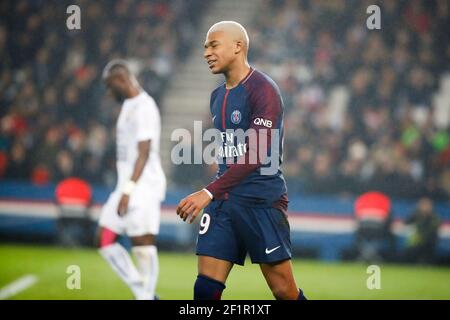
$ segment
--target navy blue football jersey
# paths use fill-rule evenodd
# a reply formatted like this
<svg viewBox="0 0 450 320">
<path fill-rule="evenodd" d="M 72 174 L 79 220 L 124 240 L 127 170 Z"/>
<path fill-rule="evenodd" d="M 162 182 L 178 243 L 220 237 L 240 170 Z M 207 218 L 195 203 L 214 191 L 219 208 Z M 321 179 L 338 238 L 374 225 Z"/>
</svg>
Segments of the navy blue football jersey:
<svg viewBox="0 0 450 320">
<path fill-rule="evenodd" d="M 262 72 L 251 68 L 248 75 L 234 88 L 228 90 L 224 83 L 211 93 L 210 108 L 214 127 L 221 131 L 222 146 L 219 150 L 219 167 L 216 179 L 205 188 L 217 199 L 226 199 L 231 198 L 241 200 L 249 204 L 266 204 L 280 209 L 285 212 L 287 208 L 287 187 L 281 169 L 284 128 L 283 123 L 284 108 L 279 88 L 273 80 Z M 236 133 L 240 130 L 249 133 L 244 140 L 238 138 L 243 136 Z"/>
</svg>

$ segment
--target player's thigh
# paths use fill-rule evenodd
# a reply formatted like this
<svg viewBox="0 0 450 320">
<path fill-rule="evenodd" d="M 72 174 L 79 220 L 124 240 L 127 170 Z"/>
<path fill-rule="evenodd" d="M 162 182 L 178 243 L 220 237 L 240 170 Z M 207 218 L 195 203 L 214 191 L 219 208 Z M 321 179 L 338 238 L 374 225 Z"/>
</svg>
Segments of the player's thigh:
<svg viewBox="0 0 450 320">
<path fill-rule="evenodd" d="M 276 263 L 266 264 L 260 264 L 261 270 L 268 285 L 272 291 L 275 296 L 280 299 L 297 299 L 298 295 L 298 290 L 293 273 L 291 260 L 285 260 Z"/>
<path fill-rule="evenodd" d="M 118 234 L 122 234 L 124 231 L 124 220 L 118 215 L 117 210 L 118 205 L 120 198 L 120 194 L 116 192 L 112 192 L 107 201 L 103 206 L 101 210 L 99 221 L 99 225 L 100 229 L 105 228 L 110 230 Z"/>
<path fill-rule="evenodd" d="M 236 234 L 230 215 L 229 209 L 224 201 L 213 201 L 205 208 L 203 213 L 199 220 L 199 229 L 197 241 L 196 252 L 197 256 L 205 256 L 238 264 L 243 265 L 245 260 L 246 251 L 243 243 Z"/>
<path fill-rule="evenodd" d="M 229 261 L 223 260 L 208 256 L 198 256 L 198 273 L 218 281 L 225 283 L 228 276 L 233 266 L 233 263 Z"/>
<path fill-rule="evenodd" d="M 264 263 L 271 264 L 291 258 L 290 227 L 287 218 L 284 213 L 277 209 L 264 207 L 252 207 L 233 204 L 233 221 L 236 229 L 240 237 L 244 240 L 245 246 L 253 263 L 259 264 Z"/>
<path fill-rule="evenodd" d="M 139 193 L 131 195 L 127 213 L 124 218 L 126 231 L 127 235 L 138 240 L 145 238 L 149 238 L 150 235 L 154 237 L 159 234 L 160 224 L 161 204 L 159 199 L 152 197 L 145 196 L 145 194 Z"/>
</svg>

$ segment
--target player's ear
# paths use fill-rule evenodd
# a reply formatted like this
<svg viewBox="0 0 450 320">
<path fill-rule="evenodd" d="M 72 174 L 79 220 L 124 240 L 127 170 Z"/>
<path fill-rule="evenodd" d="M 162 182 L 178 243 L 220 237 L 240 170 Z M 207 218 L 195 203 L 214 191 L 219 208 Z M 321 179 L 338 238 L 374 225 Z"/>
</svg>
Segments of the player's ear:
<svg viewBox="0 0 450 320">
<path fill-rule="evenodd" d="M 243 49 L 243 42 L 241 40 L 237 40 L 236 42 L 235 40 L 235 54 L 239 54 Z"/>
</svg>

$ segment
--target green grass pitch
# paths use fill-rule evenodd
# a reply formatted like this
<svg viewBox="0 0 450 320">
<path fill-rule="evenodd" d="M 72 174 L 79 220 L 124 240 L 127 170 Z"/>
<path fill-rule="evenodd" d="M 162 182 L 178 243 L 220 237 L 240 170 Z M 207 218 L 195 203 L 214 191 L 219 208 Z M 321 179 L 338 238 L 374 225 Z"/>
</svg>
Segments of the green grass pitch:
<svg viewBox="0 0 450 320">
<path fill-rule="evenodd" d="M 0 246 L 0 290 L 23 275 L 32 274 L 38 277 L 38 282 L 27 289 L 11 297 L 11 299 L 132 299 L 131 293 L 113 272 L 94 249 L 71 249 L 47 246 L 9 245 L 4 244 Z M 368 290 L 365 281 L 370 275 L 366 273 L 367 265 L 362 263 L 331 263 L 307 260 L 293 260 L 295 277 L 309 299 L 450 299 L 450 268 L 417 266 L 409 266 L 386 264 L 381 265 L 381 290 Z M 160 276 L 158 284 L 158 293 L 162 299 L 191 299 L 193 285 L 196 275 L 196 258 L 194 254 L 186 253 L 160 252 Z M 223 299 L 273 299 L 257 265 L 252 265 L 248 260 L 245 267 L 235 266 L 227 283 L 227 288 L 223 295 Z M 79 265 L 81 272 L 81 289 L 69 290 L 66 286 L 68 275 L 66 271 L 69 265 Z"/>
</svg>

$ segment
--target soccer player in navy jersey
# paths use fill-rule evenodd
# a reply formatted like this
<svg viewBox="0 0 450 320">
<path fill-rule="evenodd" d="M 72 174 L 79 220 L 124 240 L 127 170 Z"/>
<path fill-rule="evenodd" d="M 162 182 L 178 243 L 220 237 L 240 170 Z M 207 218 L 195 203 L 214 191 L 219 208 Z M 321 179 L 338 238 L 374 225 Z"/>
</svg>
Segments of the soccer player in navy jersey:
<svg viewBox="0 0 450 320">
<path fill-rule="evenodd" d="M 201 220 L 196 252 L 198 256 L 198 275 L 194 287 L 194 299 L 220 299 L 228 276 L 234 264 L 243 265 L 248 252 L 252 262 L 259 264 L 267 283 L 276 299 L 305 300 L 302 290 L 298 289 L 292 272 L 291 255 L 290 229 L 286 214 L 288 203 L 286 184 L 279 166 L 282 160 L 283 120 L 283 104 L 279 89 L 275 82 L 266 75 L 250 66 L 247 59 L 249 40 L 246 30 L 239 23 L 231 21 L 223 21 L 215 24 L 209 29 L 204 46 L 204 55 L 212 74 L 224 74 L 226 82 L 212 92 L 210 106 L 214 127 L 221 132 L 222 146 L 219 150 L 219 167 L 217 178 L 203 189 L 188 196 L 179 202 L 176 213 L 184 220 L 192 223 L 197 215 L 203 210 Z M 237 134 L 232 133 L 239 129 L 249 133 L 245 141 L 238 143 Z M 275 170 L 270 170 L 275 164 Z"/>
</svg>

